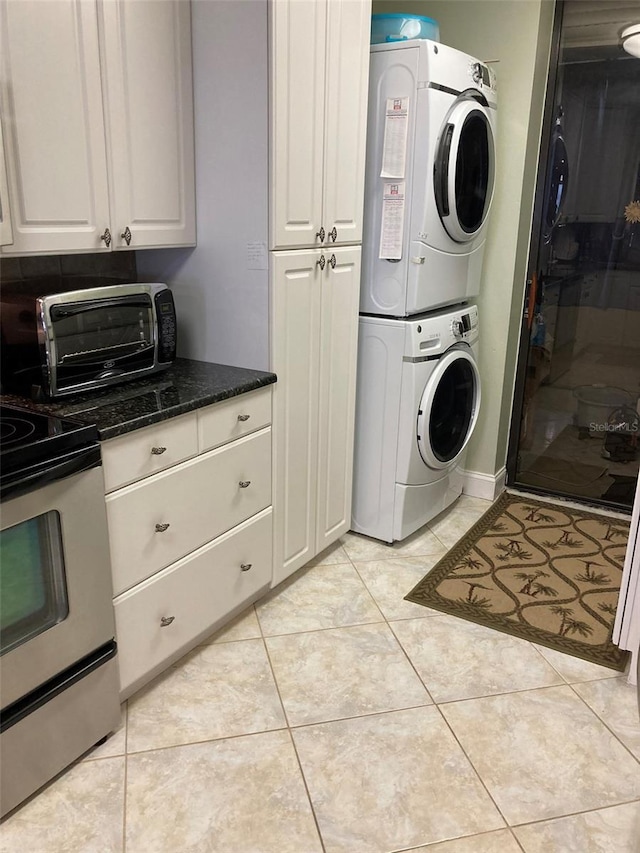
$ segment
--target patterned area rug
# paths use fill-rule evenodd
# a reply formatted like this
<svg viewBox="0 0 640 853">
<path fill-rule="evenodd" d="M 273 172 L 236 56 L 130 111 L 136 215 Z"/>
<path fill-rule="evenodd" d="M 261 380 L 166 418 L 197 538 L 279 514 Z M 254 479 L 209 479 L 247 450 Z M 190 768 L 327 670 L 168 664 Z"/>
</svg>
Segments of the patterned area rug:
<svg viewBox="0 0 640 853">
<path fill-rule="evenodd" d="M 405 599 L 487 626 L 619 671 L 624 671 L 627 655 L 610 642 L 629 529 L 628 523 L 593 513 L 504 493 L 466 535 L 417 585 Z"/>
</svg>

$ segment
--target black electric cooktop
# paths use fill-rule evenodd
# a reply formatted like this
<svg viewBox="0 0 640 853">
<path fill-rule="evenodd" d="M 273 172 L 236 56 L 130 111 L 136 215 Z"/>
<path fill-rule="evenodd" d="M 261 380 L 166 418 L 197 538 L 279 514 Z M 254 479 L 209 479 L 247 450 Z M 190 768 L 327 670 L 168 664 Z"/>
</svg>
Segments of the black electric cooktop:
<svg viewBox="0 0 640 853">
<path fill-rule="evenodd" d="M 99 457 L 98 433 L 95 426 L 76 423 L 72 420 L 0 404 L 0 487 L 4 493 L 5 487 L 20 477 L 30 477 L 37 473 L 44 474 L 67 462 L 70 457 L 87 448 L 94 446 Z"/>
</svg>

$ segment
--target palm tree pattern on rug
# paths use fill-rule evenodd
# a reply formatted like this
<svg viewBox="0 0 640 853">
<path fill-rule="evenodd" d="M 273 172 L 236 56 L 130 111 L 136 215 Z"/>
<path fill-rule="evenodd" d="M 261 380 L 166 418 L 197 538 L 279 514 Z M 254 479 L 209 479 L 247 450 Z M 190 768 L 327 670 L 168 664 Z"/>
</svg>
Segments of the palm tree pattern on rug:
<svg viewBox="0 0 640 853">
<path fill-rule="evenodd" d="M 620 671 L 624 669 L 627 655 L 619 650 L 611 641 L 629 528 L 624 520 L 504 493 L 472 529 L 418 584 L 405 599 L 476 622 Z"/>
</svg>

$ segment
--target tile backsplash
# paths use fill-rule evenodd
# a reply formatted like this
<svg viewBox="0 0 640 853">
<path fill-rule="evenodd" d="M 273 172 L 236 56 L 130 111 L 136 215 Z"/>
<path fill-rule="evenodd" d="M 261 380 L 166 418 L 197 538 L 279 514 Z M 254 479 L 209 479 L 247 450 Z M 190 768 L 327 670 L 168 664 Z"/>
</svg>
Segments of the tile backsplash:
<svg viewBox="0 0 640 853">
<path fill-rule="evenodd" d="M 137 281 L 136 255 L 134 251 L 104 253 L 39 256 L 25 256 L 0 259 L 0 284 L 22 282 L 28 287 L 56 288 L 63 285 L 76 289 L 92 286 L 98 286 Z"/>
</svg>

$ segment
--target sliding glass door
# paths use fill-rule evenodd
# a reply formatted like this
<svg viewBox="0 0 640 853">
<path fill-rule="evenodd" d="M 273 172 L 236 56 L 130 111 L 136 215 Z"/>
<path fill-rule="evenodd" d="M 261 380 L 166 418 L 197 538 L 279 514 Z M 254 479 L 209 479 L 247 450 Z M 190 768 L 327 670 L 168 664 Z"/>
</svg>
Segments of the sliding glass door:
<svg viewBox="0 0 640 853">
<path fill-rule="evenodd" d="M 640 459 L 640 59 L 625 52 L 619 42 L 620 21 L 606 19 L 620 10 L 597 0 L 589 5 L 601 16 L 586 38 L 580 0 L 565 0 L 557 53 L 550 77 L 545 134 L 540 158 L 535 231 L 532 242 L 517 388 L 508 461 L 509 483 L 523 488 L 626 509 L 632 505 Z"/>
</svg>

